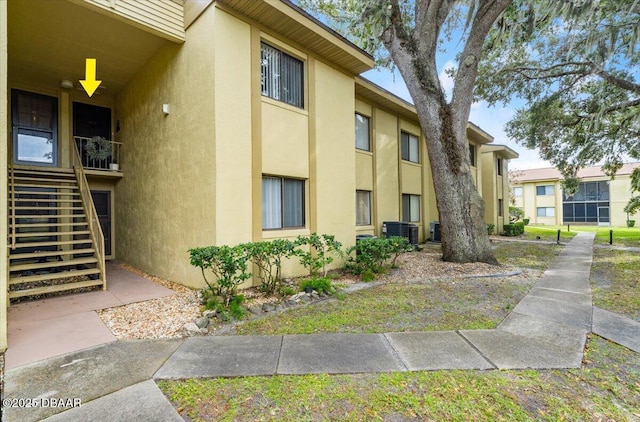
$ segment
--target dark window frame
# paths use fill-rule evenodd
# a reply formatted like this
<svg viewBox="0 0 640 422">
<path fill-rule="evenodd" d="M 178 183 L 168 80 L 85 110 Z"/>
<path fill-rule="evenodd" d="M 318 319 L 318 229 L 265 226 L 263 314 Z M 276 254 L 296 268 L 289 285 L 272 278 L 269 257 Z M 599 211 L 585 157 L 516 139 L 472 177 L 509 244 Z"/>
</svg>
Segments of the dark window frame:
<svg viewBox="0 0 640 422">
<path fill-rule="evenodd" d="M 401 131 L 401 156 L 402 160 L 418 164 L 420 164 L 420 137 L 413 134 L 405 131 Z M 414 138 L 416 141 L 416 149 L 417 157 L 412 157 L 411 152 L 411 142 Z"/>
</svg>

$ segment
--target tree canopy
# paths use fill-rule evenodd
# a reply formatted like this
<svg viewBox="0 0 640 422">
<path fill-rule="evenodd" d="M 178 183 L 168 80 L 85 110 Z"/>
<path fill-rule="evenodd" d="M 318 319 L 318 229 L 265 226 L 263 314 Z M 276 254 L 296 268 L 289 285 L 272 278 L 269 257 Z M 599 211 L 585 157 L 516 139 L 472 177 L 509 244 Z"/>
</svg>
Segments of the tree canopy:
<svg viewBox="0 0 640 422">
<path fill-rule="evenodd" d="M 580 7 L 562 8 L 551 14 L 536 1 L 514 1 L 491 33 L 485 45 L 475 95 L 491 103 L 509 103 L 514 96 L 527 101 L 505 128 L 509 136 L 529 148 L 539 148 L 540 156 L 558 167 L 565 179 L 565 188 L 569 193 L 577 188 L 576 171 L 582 167 L 602 163 L 605 172 L 613 177 L 624 161 L 640 159 L 640 65 L 640 2 L 633 0 L 584 0 L 569 2 Z M 632 213 L 640 208 L 640 197 L 635 196 L 625 210 Z M 632 182 L 633 189 L 640 193 L 640 170 L 636 170 Z"/>
</svg>

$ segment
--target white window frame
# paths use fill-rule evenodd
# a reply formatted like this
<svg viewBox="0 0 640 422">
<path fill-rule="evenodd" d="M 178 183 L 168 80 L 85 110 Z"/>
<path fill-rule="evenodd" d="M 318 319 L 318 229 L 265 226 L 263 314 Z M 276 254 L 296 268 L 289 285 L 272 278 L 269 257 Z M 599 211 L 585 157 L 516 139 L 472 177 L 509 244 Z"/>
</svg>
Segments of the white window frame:
<svg viewBox="0 0 640 422">
<path fill-rule="evenodd" d="M 305 210 L 306 184 L 304 180 L 300 179 L 263 175 L 262 180 L 262 226 L 263 230 L 271 230 L 294 229 L 304 228 L 306 219 Z M 298 202 L 293 213 L 287 213 L 292 200 Z M 297 186 L 301 188 L 299 191 L 292 189 L 287 194 L 287 182 L 290 182 L 289 186 Z M 292 219 L 300 224 L 291 224 L 286 221 Z"/>
<path fill-rule="evenodd" d="M 537 185 L 536 188 L 536 195 L 539 196 L 551 196 L 555 194 L 555 186 L 553 185 Z M 539 193 L 539 188 L 544 188 L 544 193 Z"/>
<path fill-rule="evenodd" d="M 370 121 L 369 117 L 359 113 L 355 113 L 355 147 L 360 150 L 367 151 L 371 151 Z"/>
<path fill-rule="evenodd" d="M 555 217 L 555 207 L 537 207 L 537 217 Z"/>
<path fill-rule="evenodd" d="M 371 191 L 363 190 L 356 190 L 356 226 L 367 226 L 371 225 L 372 216 L 371 209 Z"/>
<path fill-rule="evenodd" d="M 413 194 L 402 194 L 402 221 L 411 222 L 421 222 L 421 196 Z M 408 209 L 407 211 L 407 205 L 409 205 Z"/>
<path fill-rule="evenodd" d="M 416 163 L 420 163 L 420 144 L 419 137 L 408 132 L 401 131 L 401 156 L 402 160 L 411 162 Z"/>
</svg>

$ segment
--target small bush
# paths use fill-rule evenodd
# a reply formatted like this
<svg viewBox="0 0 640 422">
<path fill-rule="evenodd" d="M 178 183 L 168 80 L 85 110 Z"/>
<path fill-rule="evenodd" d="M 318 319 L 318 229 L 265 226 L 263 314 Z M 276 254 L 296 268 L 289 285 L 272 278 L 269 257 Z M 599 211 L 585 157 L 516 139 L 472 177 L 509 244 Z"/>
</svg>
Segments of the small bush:
<svg viewBox="0 0 640 422">
<path fill-rule="evenodd" d="M 523 234 L 525 226 L 524 222 L 516 222 L 518 223 L 508 224 L 504 225 L 503 231 L 503 235 L 506 236 L 517 236 Z"/>
<path fill-rule="evenodd" d="M 234 318 L 238 320 L 243 318 L 247 314 L 247 310 L 242 306 L 246 299 L 243 295 L 236 295 L 229 301 L 229 305 L 228 307 L 230 315 Z"/>
<path fill-rule="evenodd" d="M 322 270 L 322 277 L 326 277 L 328 269 L 327 266 L 333 262 L 335 255 L 340 257 L 344 254 L 341 249 L 342 245 L 339 241 L 335 240 L 335 236 L 326 234 L 320 235 L 313 233 L 307 237 L 299 236 L 294 244 L 297 246 L 309 246 L 309 251 L 298 250 L 296 254 L 300 257 L 300 262 L 309 272 L 312 277 L 317 277 Z"/>
<path fill-rule="evenodd" d="M 200 269 L 208 290 L 205 295 L 212 297 L 221 297 L 224 306 L 228 306 L 230 298 L 235 295 L 238 285 L 250 278 L 252 274 L 247 271 L 247 262 L 249 257 L 243 245 L 232 247 L 224 245 L 225 246 L 212 246 L 200 248 L 194 248 L 189 250 L 191 265 L 198 267 Z M 214 279 L 210 280 L 206 275 L 207 271 L 213 275 Z"/>
<path fill-rule="evenodd" d="M 628 228 L 633 228 L 635 226 L 635 222 L 637 221 L 633 220 L 628 220 L 627 223 Z"/>
<path fill-rule="evenodd" d="M 281 269 L 283 260 L 298 254 L 295 243 L 286 239 L 276 239 L 272 241 L 267 241 L 255 242 L 244 244 L 246 250 L 249 257 L 258 269 L 258 276 L 261 281 L 261 287 L 264 292 L 270 295 L 282 289 L 282 284 Z"/>
<path fill-rule="evenodd" d="M 495 225 L 491 223 L 487 224 L 487 229 L 488 235 L 493 235 L 495 231 Z"/>
<path fill-rule="evenodd" d="M 313 277 L 311 278 L 302 280 L 300 284 L 300 291 L 304 291 L 308 289 L 314 290 L 319 293 L 332 294 L 335 290 L 330 279 L 325 277 L 319 278 Z"/>
<path fill-rule="evenodd" d="M 350 256 L 345 269 L 355 275 L 360 275 L 364 281 L 371 281 L 375 279 L 375 275 L 384 272 L 388 267 L 396 268 L 396 260 L 400 254 L 412 250 L 412 248 L 407 238 L 395 236 L 387 238 L 368 238 L 359 240 L 356 245 L 349 250 Z"/>
</svg>

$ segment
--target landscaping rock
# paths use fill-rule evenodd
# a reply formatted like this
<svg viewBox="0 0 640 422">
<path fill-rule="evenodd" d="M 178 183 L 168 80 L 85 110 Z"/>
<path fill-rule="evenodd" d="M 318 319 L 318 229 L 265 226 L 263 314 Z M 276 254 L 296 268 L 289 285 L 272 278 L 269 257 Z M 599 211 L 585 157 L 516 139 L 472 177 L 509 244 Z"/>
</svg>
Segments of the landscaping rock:
<svg viewBox="0 0 640 422">
<path fill-rule="evenodd" d="M 195 321 L 195 325 L 200 328 L 200 329 L 205 328 L 209 325 L 209 318 L 205 316 L 198 318 Z"/>
<path fill-rule="evenodd" d="M 217 314 L 217 311 L 215 310 L 207 310 L 203 312 L 203 317 L 205 317 L 209 319 L 215 318 Z"/>
<path fill-rule="evenodd" d="M 191 322 L 186 324 L 183 327 L 186 332 L 187 335 L 190 336 L 201 334 L 200 327 L 198 327 L 195 323 Z"/>
<path fill-rule="evenodd" d="M 263 310 L 262 306 L 258 305 L 255 305 L 250 307 L 249 306 L 248 310 L 251 314 L 256 315 L 262 314 Z"/>
</svg>

